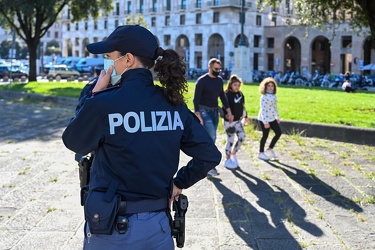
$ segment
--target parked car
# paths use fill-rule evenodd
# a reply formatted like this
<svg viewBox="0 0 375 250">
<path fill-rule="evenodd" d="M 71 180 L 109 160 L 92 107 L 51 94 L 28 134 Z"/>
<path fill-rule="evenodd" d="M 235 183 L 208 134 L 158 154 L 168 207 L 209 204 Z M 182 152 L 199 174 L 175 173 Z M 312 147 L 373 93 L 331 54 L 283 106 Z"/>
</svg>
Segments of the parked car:
<svg viewBox="0 0 375 250">
<path fill-rule="evenodd" d="M 5 76 L 7 76 L 13 78 L 19 78 L 23 76 L 28 77 L 28 73 L 22 68 L 18 66 L 14 66 L 12 67 L 5 65 L 1 65 L 0 68 L 0 78 L 2 78 Z"/>
<path fill-rule="evenodd" d="M 55 77 L 67 78 L 71 77 L 78 78 L 80 75 L 81 74 L 77 71 L 64 65 L 54 65 L 50 67 L 50 69 L 48 75 L 50 77 L 57 78 Z"/>
<path fill-rule="evenodd" d="M 97 67 L 98 68 L 103 68 L 104 66 L 104 62 L 103 58 L 82 58 L 82 59 L 78 61 L 78 62 L 75 66 L 76 70 L 80 72 L 81 73 L 87 73 L 93 75 L 95 72 Z"/>
</svg>

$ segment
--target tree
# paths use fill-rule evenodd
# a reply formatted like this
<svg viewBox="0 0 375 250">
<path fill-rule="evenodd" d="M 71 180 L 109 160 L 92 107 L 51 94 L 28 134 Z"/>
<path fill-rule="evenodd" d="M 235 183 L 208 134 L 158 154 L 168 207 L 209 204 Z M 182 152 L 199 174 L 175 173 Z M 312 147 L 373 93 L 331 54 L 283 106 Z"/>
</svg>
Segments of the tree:
<svg viewBox="0 0 375 250">
<path fill-rule="evenodd" d="M 108 14 L 113 8 L 113 0 L 26 0 L 0 0 L 0 25 L 6 29 L 11 29 L 15 28 L 18 36 L 25 41 L 29 51 L 29 62 L 30 66 L 29 77 L 29 81 L 36 81 L 36 69 L 37 49 L 41 38 L 45 35 L 48 30 L 55 22 L 58 16 L 64 9 L 64 7 L 68 6 L 74 22 L 84 19 L 92 18 L 97 19 L 101 11 Z"/>
<path fill-rule="evenodd" d="M 5 59 L 9 58 L 9 52 L 12 47 L 12 41 L 10 40 L 3 40 L 0 45 L 0 54 L 1 58 L 5 58 Z M 18 56 L 21 52 L 21 48 L 17 41 L 15 44 L 16 53 L 15 55 L 17 59 L 18 57 Z"/>
<path fill-rule="evenodd" d="M 308 0 L 310 1 L 302 0 L 294 0 L 290 3 L 293 3 L 295 13 L 298 17 L 297 24 L 315 28 L 323 29 L 328 27 L 335 28 L 344 23 L 349 23 L 353 31 L 358 33 L 364 31 L 363 28 L 369 28 L 373 38 L 375 38 L 375 0 Z M 281 4 L 282 0 L 258 0 L 258 6 L 277 6 Z"/>
</svg>

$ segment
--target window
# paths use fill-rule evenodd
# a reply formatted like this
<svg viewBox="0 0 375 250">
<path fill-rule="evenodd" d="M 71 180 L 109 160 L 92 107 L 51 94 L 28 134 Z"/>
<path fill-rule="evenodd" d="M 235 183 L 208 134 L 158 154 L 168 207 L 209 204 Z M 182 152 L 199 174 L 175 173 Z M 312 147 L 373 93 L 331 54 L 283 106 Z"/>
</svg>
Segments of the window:
<svg viewBox="0 0 375 250">
<path fill-rule="evenodd" d="M 272 18 L 271 25 L 273 26 L 277 26 L 277 20 L 275 16 L 273 17 Z"/>
<path fill-rule="evenodd" d="M 119 20 L 115 20 L 115 27 L 116 29 L 119 25 Z"/>
<path fill-rule="evenodd" d="M 221 13 L 217 12 L 214 12 L 213 15 L 213 23 L 219 23 L 219 19 L 220 15 L 219 14 Z"/>
<path fill-rule="evenodd" d="M 274 38 L 267 38 L 267 47 L 270 48 L 274 48 Z"/>
<path fill-rule="evenodd" d="M 79 46 L 79 38 L 75 38 L 75 45 L 78 46 Z"/>
<path fill-rule="evenodd" d="M 75 25 L 75 30 L 79 30 L 79 24 L 77 22 Z"/>
<path fill-rule="evenodd" d="M 181 0 L 181 9 L 186 10 L 187 9 L 186 0 Z"/>
<path fill-rule="evenodd" d="M 352 46 L 352 36 L 342 36 L 342 48 L 351 48 Z"/>
<path fill-rule="evenodd" d="M 140 0 L 139 9 L 139 13 L 144 13 L 144 1 L 142 0 Z"/>
<path fill-rule="evenodd" d="M 87 30 L 88 30 L 88 22 L 86 20 L 85 22 L 84 26 L 85 24 L 84 29 Z"/>
<path fill-rule="evenodd" d="M 70 19 L 70 10 L 68 9 L 67 15 L 67 19 Z"/>
<path fill-rule="evenodd" d="M 262 24 L 262 17 L 259 15 L 257 15 L 256 18 L 256 24 L 257 26 L 261 26 Z"/>
<path fill-rule="evenodd" d="M 258 70 L 259 66 L 259 55 L 258 53 L 254 53 L 253 64 L 253 68 L 254 70 Z"/>
<path fill-rule="evenodd" d="M 201 13 L 197 13 L 196 16 L 196 24 L 201 24 L 202 22 L 202 14 Z"/>
<path fill-rule="evenodd" d="M 152 12 L 157 12 L 157 6 L 158 8 L 157 1 L 158 0 L 153 0 L 152 7 Z"/>
<path fill-rule="evenodd" d="M 267 70 L 273 70 L 274 66 L 274 54 L 268 54 L 267 56 L 268 58 L 267 67 L 268 65 Z"/>
<path fill-rule="evenodd" d="M 180 15 L 180 25 L 185 25 L 185 15 Z"/>
<path fill-rule="evenodd" d="M 50 37 L 50 31 L 47 31 L 47 37 Z"/>
<path fill-rule="evenodd" d="M 96 20 L 94 23 L 94 30 L 97 30 L 98 28 L 98 22 Z"/>
<path fill-rule="evenodd" d="M 70 23 L 68 23 L 67 26 L 67 31 L 70 31 Z"/>
<path fill-rule="evenodd" d="M 199 8 L 203 7 L 202 6 L 202 1 L 200 0 L 196 0 L 196 6 L 194 7 Z"/>
<path fill-rule="evenodd" d="M 164 44 L 165 46 L 169 46 L 171 43 L 171 36 L 169 35 L 164 35 Z"/>
<path fill-rule="evenodd" d="M 127 3 L 127 13 L 124 14 L 130 14 L 132 11 L 132 3 L 133 2 L 129 1 Z"/>
<path fill-rule="evenodd" d="M 104 29 L 107 29 L 108 27 L 108 21 L 106 20 L 104 20 Z"/>
<path fill-rule="evenodd" d="M 171 0 L 167 0 L 166 3 L 166 10 L 169 11 L 171 10 Z"/>
<path fill-rule="evenodd" d="M 198 46 L 202 46 L 202 34 L 195 34 L 195 45 Z"/>
<path fill-rule="evenodd" d="M 169 26 L 170 24 L 170 16 L 165 16 L 165 26 Z"/>
<path fill-rule="evenodd" d="M 116 8 L 115 15 L 118 15 L 116 16 L 120 15 L 120 6 L 118 2 L 116 4 Z"/>
<path fill-rule="evenodd" d="M 259 47 L 261 38 L 262 37 L 258 35 L 254 35 L 254 47 Z"/>
<path fill-rule="evenodd" d="M 291 14 L 291 9 L 290 6 L 291 8 L 290 4 L 290 0 L 285 0 L 285 6 L 286 14 Z"/>
<path fill-rule="evenodd" d="M 151 26 L 154 27 L 156 26 L 156 17 L 152 17 L 151 20 Z"/>
</svg>

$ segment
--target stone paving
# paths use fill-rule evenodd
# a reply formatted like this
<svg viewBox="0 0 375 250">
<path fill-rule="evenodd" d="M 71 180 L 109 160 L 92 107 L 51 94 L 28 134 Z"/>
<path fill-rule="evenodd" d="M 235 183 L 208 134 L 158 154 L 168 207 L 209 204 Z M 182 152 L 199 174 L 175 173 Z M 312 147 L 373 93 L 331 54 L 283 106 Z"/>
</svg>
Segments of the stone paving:
<svg viewBox="0 0 375 250">
<path fill-rule="evenodd" d="M 375 148 L 363 145 L 350 144 L 312 138 L 304 138 L 297 135 L 283 135 L 275 149 L 279 156 L 279 161 L 264 162 L 256 158 L 260 133 L 249 130 L 244 148 L 238 153 L 240 168 L 232 171 L 223 168 L 224 158 L 218 168 L 220 175 L 214 178 L 206 178 L 184 192 L 190 198 L 186 222 L 186 240 L 184 249 L 214 249 L 227 250 L 238 249 L 281 250 L 304 249 L 314 250 L 375 249 Z M 83 231 L 83 211 L 79 199 L 78 165 L 74 160 L 74 154 L 65 148 L 61 140 L 61 134 L 74 112 L 74 106 L 0 98 L 0 250 L 7 249 L 82 249 Z M 216 145 L 224 152 L 225 135 L 220 135 Z M 186 155 L 181 154 L 181 165 L 190 160 Z"/>
</svg>

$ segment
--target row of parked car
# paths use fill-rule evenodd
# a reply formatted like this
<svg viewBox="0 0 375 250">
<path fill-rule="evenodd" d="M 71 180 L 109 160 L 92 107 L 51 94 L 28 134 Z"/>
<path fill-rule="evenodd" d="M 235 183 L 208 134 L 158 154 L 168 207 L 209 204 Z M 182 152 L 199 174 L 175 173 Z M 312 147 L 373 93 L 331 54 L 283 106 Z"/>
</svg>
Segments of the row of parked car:
<svg viewBox="0 0 375 250">
<path fill-rule="evenodd" d="M 97 75 L 104 67 L 103 58 L 86 58 L 69 57 L 65 58 L 60 58 L 56 60 L 49 63 L 43 65 L 43 72 L 46 76 L 55 78 L 57 77 L 64 78 L 68 78 L 72 77 L 77 78 L 83 75 L 92 76 L 96 73 Z"/>
</svg>

